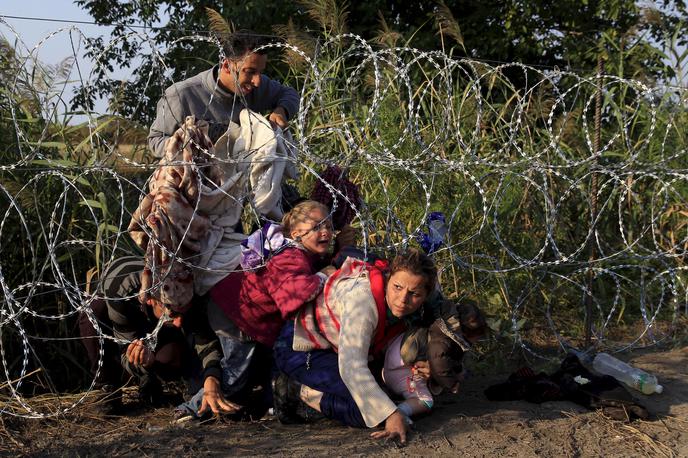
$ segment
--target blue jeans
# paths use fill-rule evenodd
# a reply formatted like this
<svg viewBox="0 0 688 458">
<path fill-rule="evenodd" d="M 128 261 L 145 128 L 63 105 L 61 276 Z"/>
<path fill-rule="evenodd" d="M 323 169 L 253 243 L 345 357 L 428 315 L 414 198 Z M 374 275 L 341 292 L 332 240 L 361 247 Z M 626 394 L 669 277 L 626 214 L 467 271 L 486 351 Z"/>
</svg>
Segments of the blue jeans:
<svg viewBox="0 0 688 458">
<path fill-rule="evenodd" d="M 326 417 L 337 420 L 346 425 L 365 429 L 366 425 L 354 400 L 340 376 L 338 365 L 338 356 L 333 350 L 314 350 L 307 352 L 293 351 L 294 322 L 290 321 L 285 324 L 274 346 L 273 353 L 276 367 L 287 375 L 300 383 L 323 393 L 320 405 L 320 410 Z"/>
</svg>

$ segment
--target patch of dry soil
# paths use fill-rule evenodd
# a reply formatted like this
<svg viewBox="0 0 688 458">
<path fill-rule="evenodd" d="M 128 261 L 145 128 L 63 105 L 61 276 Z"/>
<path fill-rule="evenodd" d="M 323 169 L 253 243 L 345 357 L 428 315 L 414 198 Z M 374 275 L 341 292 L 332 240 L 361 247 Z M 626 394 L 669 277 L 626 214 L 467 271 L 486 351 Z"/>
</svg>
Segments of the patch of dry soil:
<svg viewBox="0 0 688 458">
<path fill-rule="evenodd" d="M 209 424 L 188 423 L 173 426 L 169 409 L 160 409 L 114 419 L 103 418 L 83 408 L 66 418 L 43 421 L 3 418 L 0 455 L 51 456 L 191 455 L 312 456 L 375 455 L 379 457 L 405 455 L 512 457 L 545 456 L 595 456 L 616 457 L 639 456 L 688 456 L 688 349 L 636 354 L 629 360 L 635 365 L 657 375 L 665 388 L 663 395 L 636 396 L 659 419 L 625 424 L 605 418 L 600 412 L 590 412 L 572 403 L 554 402 L 539 405 L 522 402 L 489 402 L 481 391 L 489 385 L 503 381 L 507 375 L 471 378 L 465 385 L 463 392 L 456 396 L 440 398 L 433 416 L 417 421 L 407 446 L 401 447 L 389 442 L 377 442 L 369 438 L 370 431 L 347 428 L 329 421 L 311 425 L 282 425 L 274 420 L 240 423 L 229 422 Z"/>
</svg>

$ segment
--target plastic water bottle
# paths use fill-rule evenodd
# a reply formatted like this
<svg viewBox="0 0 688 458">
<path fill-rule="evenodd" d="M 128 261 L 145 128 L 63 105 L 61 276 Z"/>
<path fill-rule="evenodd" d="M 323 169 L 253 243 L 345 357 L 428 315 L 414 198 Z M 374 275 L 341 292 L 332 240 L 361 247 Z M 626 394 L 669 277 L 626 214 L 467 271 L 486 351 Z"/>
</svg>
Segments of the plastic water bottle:
<svg viewBox="0 0 688 458">
<path fill-rule="evenodd" d="M 629 386 L 647 395 L 655 393 L 662 393 L 664 387 L 658 384 L 656 377 L 646 372 L 631 366 L 606 353 L 598 353 L 593 360 L 593 366 L 594 370 L 602 374 L 609 375 Z"/>
</svg>

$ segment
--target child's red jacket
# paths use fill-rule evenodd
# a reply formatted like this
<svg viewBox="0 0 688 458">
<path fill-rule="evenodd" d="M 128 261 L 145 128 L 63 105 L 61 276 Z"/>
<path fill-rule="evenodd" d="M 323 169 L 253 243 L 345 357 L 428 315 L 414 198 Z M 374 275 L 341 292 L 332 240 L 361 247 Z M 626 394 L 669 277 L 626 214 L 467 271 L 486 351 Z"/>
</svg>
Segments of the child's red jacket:
<svg viewBox="0 0 688 458">
<path fill-rule="evenodd" d="M 314 268 L 317 258 L 299 247 L 288 247 L 271 258 L 264 267 L 254 271 L 234 272 L 217 284 L 211 291 L 211 298 L 242 331 L 255 340 L 270 347 L 274 344 L 285 321 L 294 318 L 295 314 L 305 303 L 314 299 L 321 291 L 324 283 L 323 278 L 315 273 Z"/>
</svg>

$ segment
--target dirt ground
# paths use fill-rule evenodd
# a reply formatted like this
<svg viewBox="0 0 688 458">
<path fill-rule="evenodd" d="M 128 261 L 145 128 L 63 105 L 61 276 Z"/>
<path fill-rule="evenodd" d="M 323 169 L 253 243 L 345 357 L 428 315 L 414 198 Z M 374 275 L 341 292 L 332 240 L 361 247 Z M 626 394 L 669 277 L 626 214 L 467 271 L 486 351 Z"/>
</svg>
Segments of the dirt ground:
<svg viewBox="0 0 688 458">
<path fill-rule="evenodd" d="M 607 418 L 599 412 L 590 412 L 570 402 L 551 402 L 538 405 L 525 402 L 489 402 L 481 392 L 485 387 L 505 380 L 507 374 L 474 377 L 465 383 L 463 392 L 455 396 L 439 398 L 434 415 L 418 421 L 407 445 L 403 448 L 391 442 L 377 442 L 369 438 L 370 431 L 347 428 L 328 421 L 310 425 L 281 425 L 275 419 L 247 422 L 192 423 L 172 424 L 170 409 L 146 410 L 123 417 L 106 418 L 95 413 L 92 407 L 81 407 L 64 417 L 48 420 L 26 420 L 3 415 L 0 427 L 0 456 L 186 456 L 190 455 L 311 456 L 342 456 L 363 455 L 392 456 L 406 455 L 511 457 L 548 456 L 584 457 L 589 456 L 621 457 L 634 456 L 688 456 L 688 348 L 659 352 L 636 353 L 628 359 L 636 366 L 657 374 L 665 388 L 663 395 L 636 396 L 658 419 L 627 424 Z"/>
</svg>

